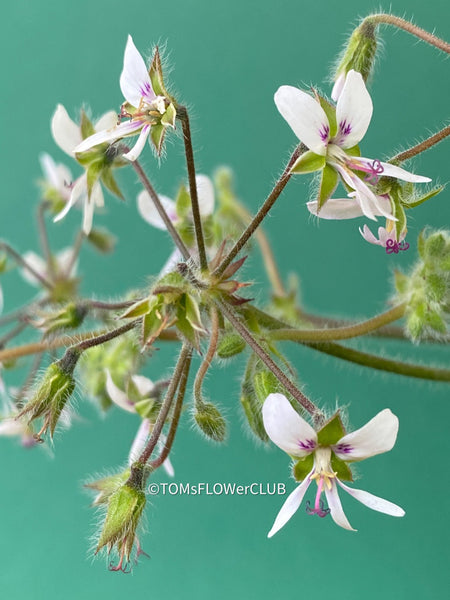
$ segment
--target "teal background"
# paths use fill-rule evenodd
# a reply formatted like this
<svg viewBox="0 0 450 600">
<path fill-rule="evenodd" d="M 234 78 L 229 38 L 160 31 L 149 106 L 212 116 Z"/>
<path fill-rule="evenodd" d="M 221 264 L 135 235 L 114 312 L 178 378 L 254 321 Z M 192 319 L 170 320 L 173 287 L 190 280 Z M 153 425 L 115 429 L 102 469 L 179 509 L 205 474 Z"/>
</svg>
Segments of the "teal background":
<svg viewBox="0 0 450 600">
<path fill-rule="evenodd" d="M 337 404 L 351 406 L 351 423 L 356 429 L 387 406 L 401 418 L 398 442 L 392 452 L 360 464 L 358 486 L 402 505 L 408 514 L 401 520 L 375 513 L 344 496 L 344 508 L 357 533 L 342 531 L 329 520 L 309 519 L 302 509 L 274 539 L 265 538 L 284 497 L 154 497 L 147 508 L 148 532 L 142 540 L 149 555 L 129 576 L 107 572 L 103 559 L 93 561 L 88 551 L 94 518 L 81 484 L 88 476 L 123 463 L 137 424 L 132 416 L 113 411 L 103 420 L 88 403 L 79 401 L 80 421 L 56 439 L 53 459 L 43 450 L 27 452 L 8 440 L 0 440 L 1 489 L 0 594 L 10 600 L 145 597 L 215 599 L 330 596 L 350 600 L 438 598 L 448 588 L 447 497 L 449 399 L 448 386 L 370 372 L 303 350 L 289 351 L 311 398 L 332 409 Z M 2 8 L 3 34 L 0 39 L 3 102 L 1 158 L 2 171 L 1 234 L 22 251 L 38 247 L 33 217 L 38 193 L 34 183 L 40 175 L 37 155 L 44 150 L 69 164 L 50 137 L 49 120 L 58 101 L 73 115 L 86 102 L 95 116 L 123 102 L 118 83 L 127 33 L 131 33 L 140 51 L 150 50 L 153 43 L 166 43 L 173 87 L 192 110 L 198 171 L 208 173 L 221 163 L 234 168 L 239 194 L 254 211 L 270 189 L 296 140 L 276 110 L 271 97 L 280 84 L 319 85 L 329 92 L 327 80 L 333 59 L 358 18 L 379 7 L 373 2 L 235 1 L 214 4 L 206 0 L 159 2 L 103 0 L 68 2 L 17 0 Z M 322 315 L 369 316 L 381 309 L 392 290 L 392 269 L 405 268 L 414 260 L 415 250 L 393 257 L 362 241 L 354 223 L 313 222 L 304 207 L 311 184 L 307 176 L 291 183 L 265 224 L 285 276 L 294 270 L 300 275 L 304 305 Z M 371 88 L 376 111 L 362 148 L 366 156 L 384 158 L 440 128 L 448 117 L 448 63 L 439 52 L 398 31 L 383 29 L 384 44 Z M 293 490 L 286 457 L 279 449 L 257 447 L 244 428 L 238 400 L 240 360 L 225 369 L 215 368 L 207 383 L 210 397 L 222 406 L 231 423 L 228 443 L 218 448 L 200 437 L 185 414 L 173 454 L 177 482 L 285 482 Z M 107 214 L 95 220 L 110 227 L 120 239 L 115 257 L 101 258 L 86 250 L 83 254 L 84 293 L 104 298 L 142 284 L 161 264 L 171 248 L 167 238 L 138 219 L 134 201 L 139 187 L 132 173 L 121 173 L 128 200 L 124 205 L 109 196 Z M 393 13 L 413 17 L 420 26 L 449 38 L 447 1 L 391 1 Z M 172 140 L 160 168 L 148 150 L 143 160 L 160 191 L 171 196 L 184 176 L 180 139 Z M 423 225 L 449 226 L 449 193 L 445 192 L 411 215 L 411 242 Z M 376 341 L 356 346 L 416 360 L 448 363 L 448 351 Z M 446 183 L 448 161 L 445 144 L 413 162 L 415 171 Z M 4 278 L 7 311 L 31 296 L 32 292 L 14 273 Z M 51 230 L 56 247 L 67 244 L 81 216 L 74 210 L 64 223 Z M 173 359 L 170 349 L 162 348 L 145 372 L 154 379 L 169 371 Z M 253 295 L 263 300 L 266 283 L 260 261 L 254 257 L 245 274 L 255 281 Z"/>
</svg>

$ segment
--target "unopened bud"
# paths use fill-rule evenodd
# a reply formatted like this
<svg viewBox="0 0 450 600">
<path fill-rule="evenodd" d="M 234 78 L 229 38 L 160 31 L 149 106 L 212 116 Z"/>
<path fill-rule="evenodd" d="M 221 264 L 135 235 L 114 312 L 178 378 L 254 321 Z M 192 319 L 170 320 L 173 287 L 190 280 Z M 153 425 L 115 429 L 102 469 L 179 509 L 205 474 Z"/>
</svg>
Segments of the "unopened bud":
<svg viewBox="0 0 450 600">
<path fill-rule="evenodd" d="M 217 355 L 221 358 L 225 359 L 230 358 L 242 352 L 245 348 L 246 344 L 239 334 L 233 333 L 227 333 L 221 337 L 217 347 Z"/>
<path fill-rule="evenodd" d="M 103 228 L 96 228 L 91 230 L 90 234 L 87 237 L 87 241 L 99 251 L 106 254 L 110 253 L 114 250 L 116 239 L 107 229 Z"/>
<path fill-rule="evenodd" d="M 218 409 L 213 403 L 205 403 L 197 404 L 194 415 L 195 420 L 200 429 L 207 437 L 215 441 L 220 442 L 225 440 L 227 430 L 226 421 Z"/>
</svg>

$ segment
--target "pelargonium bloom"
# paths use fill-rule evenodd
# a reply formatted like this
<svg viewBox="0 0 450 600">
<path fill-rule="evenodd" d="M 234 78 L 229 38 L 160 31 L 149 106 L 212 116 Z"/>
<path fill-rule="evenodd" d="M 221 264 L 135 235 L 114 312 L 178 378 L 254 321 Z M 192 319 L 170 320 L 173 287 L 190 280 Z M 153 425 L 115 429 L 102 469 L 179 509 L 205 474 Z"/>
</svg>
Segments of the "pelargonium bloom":
<svg viewBox="0 0 450 600">
<path fill-rule="evenodd" d="M 123 105 L 120 117 L 131 119 L 97 132 L 83 141 L 75 148 L 75 152 L 84 152 L 101 143 L 111 143 L 123 138 L 139 134 L 138 140 L 130 151 L 122 156 L 131 161 L 136 160 L 142 151 L 148 138 L 154 143 L 160 153 L 165 132 L 167 127 L 175 128 L 176 111 L 173 101 L 165 89 L 162 76 L 162 71 L 159 54 L 156 49 L 151 65 L 148 70 L 141 55 L 134 44 L 132 37 L 129 34 L 125 51 L 123 68 L 120 78 L 120 85 L 122 93 L 126 101 Z"/>
<path fill-rule="evenodd" d="M 338 493 L 338 486 L 363 504 L 374 510 L 393 516 L 402 517 L 405 513 L 399 506 L 364 491 L 347 486 L 343 481 L 352 481 L 352 475 L 348 463 L 360 461 L 392 449 L 396 440 L 398 429 L 398 418 L 388 409 L 381 411 L 363 427 L 346 435 L 338 413 L 318 432 L 302 418 L 298 414 L 284 395 L 276 393 L 268 395 L 262 410 L 264 426 L 271 440 L 279 447 L 297 461 L 294 467 L 294 475 L 301 483 L 289 496 L 283 505 L 268 535 L 270 538 L 284 526 L 298 509 L 311 483 L 315 480 L 317 489 L 314 506 L 306 505 L 308 513 L 324 517 L 329 513 L 336 524 L 346 529 L 354 531 L 344 513 Z M 322 498 L 324 492 L 329 508 L 325 508 Z"/>
<path fill-rule="evenodd" d="M 84 154 L 79 154 L 75 152 L 76 147 L 92 132 L 112 127 L 117 122 L 117 114 L 113 111 L 106 112 L 93 126 L 83 111 L 81 117 L 81 124 L 77 125 L 69 116 L 63 105 L 59 104 L 56 109 L 51 121 L 51 128 L 53 137 L 58 146 L 71 157 L 76 158 L 86 171 L 72 183 L 70 183 L 70 196 L 64 207 L 54 219 L 55 222 L 63 219 L 74 205 L 79 204 L 83 206 L 83 231 L 87 236 L 92 228 L 94 211 L 96 207 L 100 208 L 104 206 L 104 198 L 100 182 L 104 184 L 112 193 L 122 199 L 122 195 L 112 174 L 112 168 L 122 166 L 125 162 L 113 153 L 108 152 L 109 147 L 105 145 L 97 150 Z"/>
<path fill-rule="evenodd" d="M 131 384 L 140 400 L 130 398 L 130 395 L 116 386 L 109 371 L 106 371 L 106 389 L 111 400 L 118 406 L 125 411 L 141 415 L 148 414 L 150 408 L 153 403 L 152 396 L 154 389 L 154 384 L 150 379 L 140 375 L 131 375 Z M 128 461 L 129 467 L 138 459 L 144 449 L 153 428 L 154 423 L 151 418 L 144 417 L 139 427 L 129 453 Z M 168 456 L 162 466 L 170 477 L 174 477 L 174 469 Z M 162 432 L 156 446 L 161 450 L 164 446 L 166 441 L 166 437 Z"/>
<path fill-rule="evenodd" d="M 372 101 L 360 73 L 350 69 L 346 76 L 344 86 L 334 107 L 316 93 L 315 97 L 297 88 L 290 86 L 281 86 L 275 94 L 275 102 L 279 111 L 297 136 L 307 147 L 309 151 L 300 156 L 292 168 L 292 173 L 308 173 L 322 170 L 322 177 L 319 189 L 318 210 L 329 200 L 337 185 L 340 177 L 343 183 L 356 193 L 356 199 L 365 215 L 374 221 L 379 214 L 393 220 L 392 213 L 380 201 L 370 185 L 377 183 L 380 177 L 391 177 L 410 182 L 429 182 L 429 178 L 416 175 L 391 164 L 368 158 L 361 157 L 357 144 L 361 141 L 367 130 L 372 116 L 373 108 Z M 359 177 L 366 173 L 365 181 Z"/>
<path fill-rule="evenodd" d="M 37 273 L 46 279 L 54 283 L 64 279 L 68 280 L 74 278 L 77 270 L 78 261 L 73 261 L 73 248 L 69 247 L 57 253 L 53 261 L 53 270 L 49 271 L 49 266 L 45 260 L 34 252 L 30 251 L 26 252 L 23 256 L 24 261 Z M 30 284 L 36 287 L 40 287 L 41 283 L 28 269 L 22 268 L 20 272 L 24 279 Z"/>
<path fill-rule="evenodd" d="M 47 153 L 42 153 L 39 158 L 44 177 L 42 184 L 44 198 L 57 205 L 63 205 L 57 212 L 60 212 L 70 200 L 72 189 L 72 175 L 69 169 L 63 163 L 56 163 L 52 157 Z"/>
</svg>

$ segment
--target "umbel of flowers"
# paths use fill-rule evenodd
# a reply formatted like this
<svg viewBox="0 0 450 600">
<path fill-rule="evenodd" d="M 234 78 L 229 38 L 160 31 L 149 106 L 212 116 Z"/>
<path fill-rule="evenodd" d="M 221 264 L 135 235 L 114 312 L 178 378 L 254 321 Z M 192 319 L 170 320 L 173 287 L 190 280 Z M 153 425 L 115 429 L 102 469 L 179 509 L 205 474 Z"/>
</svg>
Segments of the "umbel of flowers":
<svg viewBox="0 0 450 600">
<path fill-rule="evenodd" d="M 183 467 L 172 468 L 171 453 L 180 423 L 189 419 L 197 432 L 216 444 L 227 440 L 229 425 L 221 403 L 239 403 L 249 431 L 262 445 L 272 442 L 289 455 L 297 486 L 286 499 L 268 535 L 281 530 L 303 503 L 308 514 L 330 518 L 343 529 L 352 530 L 339 496 L 341 490 L 373 510 L 401 518 L 404 509 L 353 485 L 352 464 L 392 450 L 400 422 L 387 407 L 358 429 L 346 432 L 339 411 L 327 420 L 327 410 L 305 394 L 299 380 L 308 381 L 307 352 L 317 352 L 372 370 L 448 384 L 449 369 L 387 357 L 382 342 L 376 351 L 360 351 L 346 341 L 373 335 L 371 349 L 386 336 L 412 342 L 449 342 L 450 270 L 450 232 L 425 229 L 417 238 L 418 259 L 411 269 L 395 272 L 395 294 L 384 311 L 361 321 L 316 315 L 299 301 L 297 276 L 285 282 L 269 240 L 261 226 L 292 178 L 299 174 L 316 173 L 317 195 L 306 202 L 306 211 L 321 219 L 383 219 L 376 232 L 363 221 L 358 229 L 365 240 L 384 249 L 390 260 L 414 245 L 406 214 L 443 190 L 442 186 L 423 188 L 430 178 L 403 168 L 403 163 L 450 136 L 449 126 L 389 159 L 360 151 L 361 142 L 367 143 L 373 105 L 367 86 L 377 48 L 378 24 L 397 25 L 449 54 L 450 44 L 392 15 L 371 15 L 355 29 L 335 71 L 331 100 L 314 88 L 308 91 L 282 84 L 275 93 L 275 105 L 299 141 L 282 173 L 254 216 L 241 201 L 229 168 L 222 167 L 210 175 L 198 173 L 188 110 L 170 93 L 158 48 L 147 64 L 129 35 L 119 81 L 124 103 L 95 121 L 83 110 L 77 123 L 59 103 L 50 121 L 55 143 L 75 162 L 70 168 L 43 152 L 40 156 L 44 177 L 37 213 L 40 252 L 20 252 L 5 240 L 0 240 L 0 274 L 3 286 L 16 268 L 39 291 L 0 318 L 0 393 L 1 407 L 0 436 L 17 436 L 25 447 L 45 446 L 63 427 L 77 423 L 74 396 L 88 397 L 101 411 L 116 410 L 135 423 L 122 464 L 85 485 L 95 493 L 93 504 L 103 512 L 94 551 L 108 554 L 112 571 L 127 572 L 143 552 L 141 545 L 147 482 L 161 466 L 168 477 L 178 477 Z M 84 244 L 106 256 L 115 249 L 115 235 L 97 225 L 95 212 L 106 210 L 104 190 L 125 202 L 129 197 L 117 178 L 118 168 L 133 168 L 141 186 L 136 195 L 137 214 L 155 229 L 145 236 L 170 236 L 174 247 L 158 256 L 144 255 L 142 264 L 157 261 L 156 273 L 124 294 L 121 286 L 115 299 L 101 299 L 97 289 L 88 294 L 81 282 Z M 165 136 L 173 131 L 183 147 L 187 170 L 175 176 L 169 190 L 157 189 L 139 159 L 149 146 L 162 161 Z M 83 210 L 81 226 L 63 250 L 55 250 L 47 230 L 50 221 L 70 221 L 75 205 Z M 211 399 L 205 383 L 211 367 L 220 362 L 231 370 L 230 384 Z M 250 282 L 248 254 L 259 250 L 269 286 Z M 175 364 L 158 372 L 152 359 L 156 350 L 167 343 L 174 349 Z M 284 341 L 302 345 L 306 356 L 297 370 L 285 354 Z M 10 369 L 29 367 L 22 386 L 9 385 Z M 240 397 L 232 391 L 236 374 L 242 376 Z M 359 290 L 367 272 L 361 271 L 354 289 Z M 286 223 L 286 232 L 298 231 L 299 223 Z M 130 254 L 126 264 L 141 263 L 141 257 Z M 295 268 L 298 257 L 292 255 L 286 268 Z M 357 234 L 346 242 L 349 246 L 362 241 Z M 3 306 L 3 291 L 0 287 L 0 310 Z M 325 376 L 333 377 L 331 365 Z"/>
</svg>

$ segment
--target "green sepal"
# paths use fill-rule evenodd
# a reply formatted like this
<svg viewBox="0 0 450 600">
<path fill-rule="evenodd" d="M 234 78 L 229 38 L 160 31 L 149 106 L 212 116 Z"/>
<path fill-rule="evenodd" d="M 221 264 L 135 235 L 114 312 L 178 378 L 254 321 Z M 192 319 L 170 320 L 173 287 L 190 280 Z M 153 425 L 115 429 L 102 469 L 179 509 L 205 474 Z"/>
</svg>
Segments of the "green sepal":
<svg viewBox="0 0 450 600">
<path fill-rule="evenodd" d="M 359 157 L 361 156 L 361 153 L 359 145 L 356 145 L 346 150 L 344 152 L 350 156 Z"/>
<path fill-rule="evenodd" d="M 146 398 L 135 402 L 134 407 L 138 415 L 143 419 L 149 418 L 154 411 L 155 405 L 155 400 L 151 398 Z"/>
<path fill-rule="evenodd" d="M 292 173 L 302 174 L 315 172 L 324 168 L 326 163 L 325 156 L 321 156 L 311 151 L 307 151 L 299 157 L 292 167 L 291 172 Z"/>
<path fill-rule="evenodd" d="M 195 421 L 203 433 L 209 438 L 218 442 L 222 442 L 225 440 L 227 432 L 227 426 L 224 418 L 217 407 L 212 403 L 203 403 L 199 406 L 196 406 L 196 410 L 194 414 Z"/>
<path fill-rule="evenodd" d="M 393 215 L 397 220 L 394 225 L 396 229 L 396 239 L 400 241 L 401 235 L 405 232 L 407 221 L 405 211 L 401 202 L 399 193 L 394 189 L 391 190 L 390 198 L 393 211 Z"/>
<path fill-rule="evenodd" d="M 177 114 L 176 109 L 173 103 L 170 103 L 161 118 L 161 124 L 165 127 L 170 127 L 175 128 L 176 116 Z"/>
<path fill-rule="evenodd" d="M 419 234 L 417 242 L 417 247 L 419 255 L 424 261 L 425 257 L 425 242 L 424 231 L 422 230 Z"/>
<path fill-rule="evenodd" d="M 175 204 L 176 202 L 176 211 L 177 215 L 180 219 L 184 219 L 190 214 L 191 210 L 191 199 L 188 191 L 185 185 L 182 184 L 179 189 L 176 199 Z"/>
<path fill-rule="evenodd" d="M 337 171 L 333 168 L 327 164 L 326 164 L 323 170 L 319 189 L 318 200 L 317 198 L 318 206 L 318 212 L 332 195 L 336 188 L 338 184 L 339 178 Z"/>
<path fill-rule="evenodd" d="M 161 155 L 162 147 L 166 130 L 166 128 L 160 123 L 151 126 L 150 131 L 150 138 L 155 148 L 158 155 Z"/>
<path fill-rule="evenodd" d="M 410 208 L 414 208 L 418 206 L 437 195 L 444 190 L 445 186 L 437 186 L 426 193 L 416 198 L 411 201 L 403 201 L 403 206 L 408 209 Z"/>
<path fill-rule="evenodd" d="M 124 197 L 118 186 L 118 185 L 113 175 L 111 168 L 104 168 L 101 174 L 101 181 L 110 192 L 122 200 L 124 200 Z"/>
<path fill-rule="evenodd" d="M 326 114 L 329 124 L 330 128 L 329 137 L 332 138 L 337 134 L 337 126 L 336 111 L 336 107 L 327 100 L 321 96 L 317 94 L 316 97 L 317 97 L 322 108 Z"/>
<path fill-rule="evenodd" d="M 338 412 L 317 432 L 318 444 L 322 446 L 331 446 L 337 443 L 346 433 L 339 412 Z"/>
<path fill-rule="evenodd" d="M 198 302 L 191 297 L 190 295 L 186 294 L 185 297 L 185 312 L 186 318 L 193 328 L 201 332 L 205 332 L 205 330 L 201 318 L 200 310 Z"/>
<path fill-rule="evenodd" d="M 157 336 L 163 324 L 158 311 L 152 311 L 144 316 L 142 323 L 142 333 L 143 345 L 146 346 L 156 336 Z"/>
<path fill-rule="evenodd" d="M 255 393 L 252 387 L 248 382 L 243 382 L 240 401 L 249 426 L 252 431 L 257 438 L 266 443 L 270 440 L 265 429 L 262 417 L 261 406 L 255 395 Z"/>
<path fill-rule="evenodd" d="M 101 174 L 103 167 L 102 161 L 98 160 L 100 161 L 95 161 L 91 163 L 87 169 L 86 173 L 87 177 L 87 183 L 88 197 L 90 198 L 92 191 L 93 187 L 98 180 Z"/>
<path fill-rule="evenodd" d="M 338 478 L 343 481 L 353 481 L 353 476 L 350 468 L 347 463 L 342 460 L 333 453 L 332 452 L 331 462 L 332 470 L 337 473 Z"/>
<path fill-rule="evenodd" d="M 154 53 L 152 61 L 149 70 L 149 74 L 153 90 L 156 96 L 163 96 L 167 97 L 168 95 L 164 85 L 162 67 L 160 55 L 158 47 L 156 47 Z"/>
<path fill-rule="evenodd" d="M 150 299 L 146 297 L 145 299 L 134 304 L 125 312 L 120 316 L 120 319 L 131 318 L 135 318 L 143 315 L 148 314 L 154 305 L 155 298 Z"/>
<path fill-rule="evenodd" d="M 273 374 L 272 372 L 265 369 L 260 369 L 255 372 L 253 379 L 253 384 L 257 397 L 262 405 L 270 393 L 277 393 L 280 389 L 280 385 L 277 378 Z"/>
<path fill-rule="evenodd" d="M 89 137 L 95 133 L 95 129 L 92 123 L 87 116 L 86 112 L 83 110 L 81 110 L 80 126 L 81 134 L 83 140 Z"/>
<path fill-rule="evenodd" d="M 103 165 L 104 159 L 104 153 L 103 148 L 107 147 L 104 143 L 99 146 L 95 146 L 95 147 L 80 153 L 75 153 L 76 158 L 79 163 L 86 168 L 92 163 L 99 162 Z"/>
<path fill-rule="evenodd" d="M 95 248 L 99 251 L 103 253 L 109 253 L 113 251 L 116 243 L 116 238 L 105 228 L 93 228 L 89 234 L 86 238 L 89 243 Z"/>
<path fill-rule="evenodd" d="M 296 481 L 303 481 L 312 470 L 314 465 L 314 457 L 313 452 L 304 458 L 299 460 L 294 459 L 298 461 L 293 465 L 292 472 L 294 477 Z"/>
</svg>

